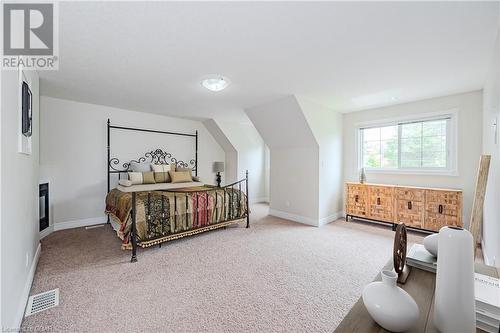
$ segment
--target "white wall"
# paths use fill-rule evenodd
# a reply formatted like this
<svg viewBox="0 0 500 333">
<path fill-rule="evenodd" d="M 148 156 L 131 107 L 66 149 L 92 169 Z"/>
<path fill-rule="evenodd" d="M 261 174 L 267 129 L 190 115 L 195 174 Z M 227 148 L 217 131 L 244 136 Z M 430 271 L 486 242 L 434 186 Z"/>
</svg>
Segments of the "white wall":
<svg viewBox="0 0 500 333">
<path fill-rule="evenodd" d="M 6 329 L 12 329 L 20 326 L 39 254 L 38 212 L 39 150 L 39 81 L 36 72 L 24 72 L 31 82 L 31 87 L 33 99 L 33 114 L 32 155 L 18 154 L 18 144 L 19 116 L 20 102 L 19 77 L 17 71 L 1 71 L 1 110 L 0 114 L 1 132 L 1 224 L 1 328 Z"/>
<path fill-rule="evenodd" d="M 270 150 L 268 146 L 266 144 L 265 149 L 265 163 L 264 161 L 265 168 L 264 172 L 265 186 L 265 191 L 268 203 L 270 199 Z"/>
<path fill-rule="evenodd" d="M 388 119 L 392 117 L 418 115 L 424 113 L 443 111 L 456 108 L 458 112 L 458 176 L 389 174 L 373 173 L 367 173 L 367 182 L 430 187 L 459 188 L 463 190 L 463 220 L 465 227 L 469 224 L 472 202 L 475 189 L 475 184 L 479 158 L 481 154 L 482 136 L 482 91 L 476 91 L 467 93 L 435 98 L 409 103 L 358 112 L 343 114 L 343 121 L 344 133 L 343 137 L 344 145 L 344 175 L 345 181 L 355 181 L 359 180 L 356 151 L 356 124 L 368 121 Z"/>
<path fill-rule="evenodd" d="M 319 182 L 318 165 L 318 147 L 305 148 L 300 147 L 298 148 L 270 148 L 270 214 L 287 219 L 315 226 L 319 226 L 319 212 L 318 208 L 319 200 L 319 195 L 318 186 Z"/>
<path fill-rule="evenodd" d="M 290 96 L 264 105 L 249 108 L 245 110 L 247 114 L 270 150 L 270 214 L 296 221 L 317 226 L 319 222 L 319 147 L 295 96 Z"/>
<path fill-rule="evenodd" d="M 214 184 L 213 161 L 225 161 L 224 151 L 209 133 L 201 122 L 84 103 L 52 98 L 41 96 L 40 172 L 42 180 L 49 180 L 53 223 L 57 231 L 57 224 L 63 223 L 65 227 L 103 222 L 104 218 L 106 187 L 106 120 L 110 117 L 112 124 L 176 132 L 193 133 L 198 129 L 199 137 L 198 164 L 198 174 L 204 182 Z M 194 158 L 194 138 L 156 134 L 113 130 L 111 137 L 111 155 L 119 157 L 122 162 L 142 156 L 145 151 L 160 148 L 172 152 L 173 156 L 185 161 Z"/>
<path fill-rule="evenodd" d="M 221 174 L 222 182 L 228 184 L 236 181 L 238 177 L 238 153 L 236 149 L 226 135 L 219 126 L 214 119 L 210 119 L 203 122 L 204 125 L 212 136 L 213 136 L 217 143 L 221 146 L 225 153 L 224 170 Z"/>
<path fill-rule="evenodd" d="M 250 202 L 269 202 L 269 193 L 266 189 L 266 162 L 269 162 L 266 158 L 266 146 L 262 138 L 254 126 L 251 122 L 226 121 L 218 119 L 215 121 L 226 137 L 236 149 L 237 164 L 236 179 L 232 180 L 228 177 L 228 182 L 236 181 L 245 177 L 246 170 L 249 170 L 249 196 Z"/>
<path fill-rule="evenodd" d="M 497 35 L 494 53 L 492 56 L 492 61 L 484 87 L 483 94 L 483 152 L 492 156 L 484 208 L 483 227 L 483 252 L 485 256 L 485 260 L 488 264 L 493 265 L 500 266 L 500 122 L 500 28 Z M 495 140 L 495 122 L 498 123 L 496 143 Z"/>
<path fill-rule="evenodd" d="M 328 223 L 337 219 L 342 214 L 343 190 L 342 139 L 342 114 L 303 98 L 297 98 L 299 103 L 319 146 L 319 212 L 320 224 Z"/>
</svg>

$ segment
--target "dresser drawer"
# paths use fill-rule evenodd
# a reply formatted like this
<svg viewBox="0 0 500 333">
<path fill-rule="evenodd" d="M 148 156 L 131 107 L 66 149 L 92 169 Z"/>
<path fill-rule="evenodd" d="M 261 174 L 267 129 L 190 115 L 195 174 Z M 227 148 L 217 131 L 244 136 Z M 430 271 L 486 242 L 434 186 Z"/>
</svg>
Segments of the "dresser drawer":
<svg viewBox="0 0 500 333">
<path fill-rule="evenodd" d="M 461 196 L 462 198 L 461 192 L 452 191 L 434 190 L 426 190 L 425 192 L 426 202 L 430 203 L 449 204 L 457 206 L 462 203 L 461 202 Z"/>
<path fill-rule="evenodd" d="M 426 190 L 425 197 L 425 209 L 424 228 L 435 231 L 439 231 L 444 226 L 450 225 L 451 226 L 462 226 L 462 193 L 455 191 L 433 190 Z"/>
<path fill-rule="evenodd" d="M 347 214 L 355 216 L 364 217 L 367 215 L 367 206 L 365 202 L 349 202 L 347 205 Z"/>
<path fill-rule="evenodd" d="M 453 216 L 458 216 L 460 212 L 459 211 L 459 206 L 454 204 L 448 204 L 444 203 L 434 202 L 430 203 L 428 202 L 427 201 L 425 210 L 430 213 Z"/>
<path fill-rule="evenodd" d="M 426 212 L 425 216 L 424 225 L 424 229 L 435 231 L 439 231 L 443 226 L 462 226 L 461 219 L 459 216 L 452 216 L 436 213 Z"/>
<path fill-rule="evenodd" d="M 351 184 L 347 184 L 346 191 L 346 212 L 351 215 L 364 217 L 366 216 L 367 204 L 367 191 L 366 186 L 362 185 Z"/>
<path fill-rule="evenodd" d="M 407 201 L 415 201 L 424 202 L 425 194 L 425 190 L 421 189 L 399 187 L 395 189 L 395 195 L 397 199 Z"/>
<path fill-rule="evenodd" d="M 381 197 L 393 197 L 394 193 L 394 187 L 390 186 L 385 186 L 369 185 L 367 186 L 370 198 Z"/>
<path fill-rule="evenodd" d="M 386 186 L 368 186 L 368 217 L 377 220 L 383 221 L 392 222 L 394 218 L 394 187 Z"/>
<path fill-rule="evenodd" d="M 461 215 L 461 193 L 459 192 L 452 191 L 430 190 L 426 190 L 425 210 L 430 213 L 434 213 L 442 215 L 459 216 Z"/>
<path fill-rule="evenodd" d="M 400 199 L 396 199 L 396 223 L 403 223 L 408 226 L 412 227 L 421 228 L 423 227 L 424 211 L 424 203 L 421 201 L 415 201 Z"/>
</svg>

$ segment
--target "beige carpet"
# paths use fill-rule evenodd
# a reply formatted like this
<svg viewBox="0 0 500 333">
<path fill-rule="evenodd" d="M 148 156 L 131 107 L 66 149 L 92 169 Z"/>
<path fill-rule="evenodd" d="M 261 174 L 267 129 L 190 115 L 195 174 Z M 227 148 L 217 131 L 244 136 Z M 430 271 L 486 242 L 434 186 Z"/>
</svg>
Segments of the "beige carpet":
<svg viewBox="0 0 500 333">
<path fill-rule="evenodd" d="M 25 318 L 23 325 L 24 330 L 42 329 L 59 332 L 322 332 L 332 332 L 359 296 L 364 285 L 371 281 L 379 270 L 391 257 L 393 232 L 389 228 L 369 224 L 338 221 L 319 228 L 311 227 L 268 216 L 266 205 L 254 205 L 251 228 L 238 227 L 210 232 L 139 251 L 137 264 L 130 264 L 130 252 L 120 250 L 120 241 L 109 226 L 87 230 L 81 228 L 56 232 L 42 240 L 42 251 L 31 294 L 60 287 L 60 306 Z M 420 241 L 421 237 L 411 234 L 412 241 Z"/>
</svg>

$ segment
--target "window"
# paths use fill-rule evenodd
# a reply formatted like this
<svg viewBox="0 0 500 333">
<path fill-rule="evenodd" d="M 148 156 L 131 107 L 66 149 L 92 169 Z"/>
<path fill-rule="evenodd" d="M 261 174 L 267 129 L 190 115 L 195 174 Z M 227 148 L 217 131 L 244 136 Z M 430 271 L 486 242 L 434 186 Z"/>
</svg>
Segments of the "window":
<svg viewBox="0 0 500 333">
<path fill-rule="evenodd" d="M 359 131 L 360 145 L 360 166 L 370 170 L 432 171 L 450 171 L 455 167 L 450 153 L 452 144 L 451 128 L 453 124 L 451 115 L 438 118 L 423 120 L 399 122 L 384 125 L 361 127 Z"/>
</svg>

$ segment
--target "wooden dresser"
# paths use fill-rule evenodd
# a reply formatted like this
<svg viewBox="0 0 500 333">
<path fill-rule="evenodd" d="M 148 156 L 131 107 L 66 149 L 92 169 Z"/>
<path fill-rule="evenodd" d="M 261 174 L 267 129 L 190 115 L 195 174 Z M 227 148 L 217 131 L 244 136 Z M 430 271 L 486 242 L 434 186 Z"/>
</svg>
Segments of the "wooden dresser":
<svg viewBox="0 0 500 333">
<path fill-rule="evenodd" d="M 393 227 L 400 223 L 404 223 L 409 227 L 433 231 L 437 231 L 445 225 L 462 226 L 462 191 L 454 189 L 427 188 L 377 184 L 366 184 L 346 182 L 346 220 L 350 217 L 356 217 L 394 224 Z"/>
</svg>

